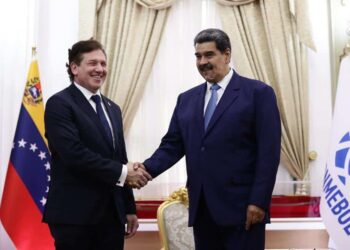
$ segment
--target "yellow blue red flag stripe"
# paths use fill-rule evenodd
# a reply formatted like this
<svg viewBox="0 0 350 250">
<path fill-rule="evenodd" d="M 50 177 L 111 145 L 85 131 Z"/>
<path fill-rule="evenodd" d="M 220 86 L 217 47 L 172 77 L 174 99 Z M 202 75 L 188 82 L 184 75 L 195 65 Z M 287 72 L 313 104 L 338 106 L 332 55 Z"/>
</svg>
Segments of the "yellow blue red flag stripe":
<svg viewBox="0 0 350 250">
<path fill-rule="evenodd" d="M 50 177 L 50 155 L 44 135 L 44 108 L 38 66 L 37 60 L 31 63 L 28 75 L 21 107 L 9 163 L 8 167 L 0 210 L 0 219 L 3 226 L 9 237 L 17 249 L 25 250 L 34 249 L 54 249 L 54 244 L 47 225 L 41 222 L 43 212 L 49 187 Z"/>
</svg>

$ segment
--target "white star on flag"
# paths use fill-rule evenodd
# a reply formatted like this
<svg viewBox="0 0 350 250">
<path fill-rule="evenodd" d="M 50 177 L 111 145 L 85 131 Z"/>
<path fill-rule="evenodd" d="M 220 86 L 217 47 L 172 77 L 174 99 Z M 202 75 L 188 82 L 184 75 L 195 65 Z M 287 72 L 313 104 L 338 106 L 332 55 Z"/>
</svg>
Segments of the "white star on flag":
<svg viewBox="0 0 350 250">
<path fill-rule="evenodd" d="M 46 204 L 47 199 L 45 197 L 41 197 L 43 198 L 39 201 L 41 202 L 43 206 Z"/>
<path fill-rule="evenodd" d="M 41 151 L 40 150 L 40 154 L 37 156 L 42 160 L 46 158 L 46 153 Z"/>
<path fill-rule="evenodd" d="M 49 191 L 49 185 L 48 187 L 47 185 L 46 190 L 45 192 L 48 193 Z"/>
<path fill-rule="evenodd" d="M 34 152 L 38 149 L 38 148 L 35 143 L 34 144 L 30 144 L 30 150 Z"/>
<path fill-rule="evenodd" d="M 46 170 L 50 170 L 50 163 L 48 162 L 45 164 L 44 165 L 46 168 Z"/>
<path fill-rule="evenodd" d="M 25 139 L 22 138 L 19 142 L 18 140 L 19 146 L 20 147 L 26 148 L 25 147 L 25 146 L 27 142 L 23 140 Z"/>
<path fill-rule="evenodd" d="M 51 180 L 51 179 L 50 175 L 47 175 L 47 179 L 49 183 Z"/>
</svg>

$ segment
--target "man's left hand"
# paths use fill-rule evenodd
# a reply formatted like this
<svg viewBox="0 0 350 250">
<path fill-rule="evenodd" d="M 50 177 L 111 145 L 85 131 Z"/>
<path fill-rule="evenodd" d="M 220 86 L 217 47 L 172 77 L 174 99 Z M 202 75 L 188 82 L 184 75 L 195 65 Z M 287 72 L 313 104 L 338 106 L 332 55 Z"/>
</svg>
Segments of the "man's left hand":
<svg viewBox="0 0 350 250">
<path fill-rule="evenodd" d="M 246 219 L 245 228 L 247 230 L 249 230 L 252 224 L 261 223 L 263 220 L 265 216 L 265 211 L 261 208 L 257 206 L 253 205 L 248 205 L 247 211 L 247 215 Z"/>
<path fill-rule="evenodd" d="M 138 219 L 136 215 L 134 214 L 128 214 L 126 215 L 127 219 L 127 226 L 125 236 L 126 239 L 134 236 L 139 226 Z"/>
</svg>

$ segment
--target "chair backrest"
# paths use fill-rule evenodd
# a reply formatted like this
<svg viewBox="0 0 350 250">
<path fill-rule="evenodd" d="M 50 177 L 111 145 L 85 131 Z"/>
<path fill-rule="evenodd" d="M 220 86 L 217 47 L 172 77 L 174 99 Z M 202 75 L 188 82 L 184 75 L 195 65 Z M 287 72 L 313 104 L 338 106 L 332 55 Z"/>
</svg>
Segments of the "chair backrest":
<svg viewBox="0 0 350 250">
<path fill-rule="evenodd" d="M 157 218 L 160 235 L 164 250 L 190 250 L 195 249 L 194 246 L 193 229 L 188 227 L 188 197 L 186 188 L 182 188 L 177 191 L 171 194 L 169 198 L 159 206 L 157 213 Z"/>
</svg>

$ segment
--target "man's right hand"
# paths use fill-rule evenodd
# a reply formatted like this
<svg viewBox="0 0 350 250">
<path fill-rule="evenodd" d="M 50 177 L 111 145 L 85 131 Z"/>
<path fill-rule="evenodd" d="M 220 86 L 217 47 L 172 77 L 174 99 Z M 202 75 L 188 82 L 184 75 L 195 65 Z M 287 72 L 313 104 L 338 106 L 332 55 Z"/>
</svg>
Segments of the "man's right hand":
<svg viewBox="0 0 350 250">
<path fill-rule="evenodd" d="M 152 180 L 152 178 L 150 174 L 146 171 L 144 166 L 140 163 L 130 163 L 130 162 L 127 164 L 128 172 L 126 179 L 126 183 L 133 188 L 137 188 L 140 189 L 140 188 L 145 186 L 148 182 L 148 181 Z"/>
</svg>

